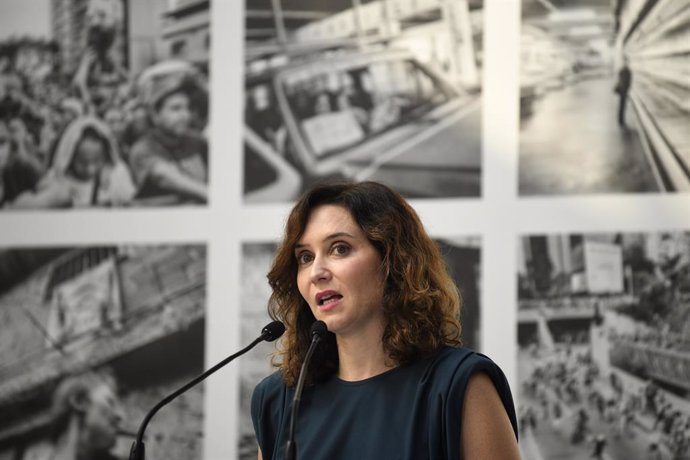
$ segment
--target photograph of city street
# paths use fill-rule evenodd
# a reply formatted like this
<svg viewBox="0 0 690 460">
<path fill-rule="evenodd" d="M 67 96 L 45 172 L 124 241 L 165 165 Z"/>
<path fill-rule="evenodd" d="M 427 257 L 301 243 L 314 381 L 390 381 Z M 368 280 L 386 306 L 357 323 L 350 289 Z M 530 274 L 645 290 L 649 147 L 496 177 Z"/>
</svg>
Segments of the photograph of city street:
<svg viewBox="0 0 690 460">
<path fill-rule="evenodd" d="M 690 192 L 690 34 L 690 3 L 686 0 L 522 0 L 520 56 L 520 101 L 519 194 L 523 196 L 547 195 Z"/>
<path fill-rule="evenodd" d="M 514 390 L 517 400 L 521 450 L 525 459 L 681 460 L 690 458 L 690 231 L 674 232 L 535 235 L 524 236 L 519 240 L 518 291 L 518 385 Z"/>
<path fill-rule="evenodd" d="M 16 460 L 98 458 L 126 458 L 143 417 L 155 404 L 198 374 L 203 371 L 206 306 L 206 247 L 197 245 L 112 245 L 108 246 L 18 248 L 0 250 L 0 404 L 0 458 Z M 149 460 L 201 458 L 204 389 L 200 384 L 158 413 L 148 426 L 145 441 Z"/>
<path fill-rule="evenodd" d="M 437 239 L 449 270 L 460 290 L 463 301 L 461 316 L 463 345 L 477 350 L 480 342 L 479 329 L 481 313 L 479 302 L 481 281 L 480 270 L 480 239 L 476 237 L 451 238 Z M 242 288 L 241 332 L 242 342 L 250 342 L 270 320 L 268 315 L 267 304 L 271 291 L 266 278 L 277 246 L 273 243 L 245 243 L 243 247 L 241 284 Z M 258 382 L 276 370 L 270 366 L 270 355 L 274 348 L 274 343 L 262 343 L 245 355 L 239 364 L 240 374 L 239 428 L 238 439 L 238 458 L 242 460 L 255 460 L 257 456 L 257 446 L 250 415 L 250 404 L 252 392 Z"/>
<path fill-rule="evenodd" d="M 406 0 L 246 0 L 244 143 L 244 198 L 246 203 L 290 201 L 314 182 L 328 177 L 382 181 L 411 198 L 458 197 L 481 197 L 481 77 L 483 61 L 483 0 L 428 0 L 411 2 Z"/>
<path fill-rule="evenodd" d="M 208 149 L 207 140 L 210 1 L 128 0 L 3 0 L 0 4 L 0 209 L 9 210 L 105 207 L 198 206 L 207 203 Z"/>
</svg>

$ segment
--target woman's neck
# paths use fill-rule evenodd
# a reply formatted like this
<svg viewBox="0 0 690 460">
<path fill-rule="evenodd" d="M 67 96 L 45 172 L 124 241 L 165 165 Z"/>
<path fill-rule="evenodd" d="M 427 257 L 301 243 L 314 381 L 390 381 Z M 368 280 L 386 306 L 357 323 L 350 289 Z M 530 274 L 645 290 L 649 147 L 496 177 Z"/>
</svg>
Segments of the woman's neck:
<svg viewBox="0 0 690 460">
<path fill-rule="evenodd" d="M 339 366 L 337 374 L 338 378 L 347 381 L 357 381 L 366 379 L 380 374 L 396 366 L 386 355 L 383 348 L 382 333 L 380 334 L 371 334 L 364 336 L 337 336 L 337 342 L 339 361 Z"/>
</svg>

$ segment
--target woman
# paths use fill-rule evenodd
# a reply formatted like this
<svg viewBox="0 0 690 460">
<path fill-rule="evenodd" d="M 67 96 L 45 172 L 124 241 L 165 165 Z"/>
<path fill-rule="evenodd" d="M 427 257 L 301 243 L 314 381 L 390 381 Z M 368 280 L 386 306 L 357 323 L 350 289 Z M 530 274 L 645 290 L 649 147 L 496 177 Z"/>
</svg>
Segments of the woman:
<svg viewBox="0 0 690 460">
<path fill-rule="evenodd" d="M 283 240 L 267 278 L 273 290 L 269 303 L 269 315 L 284 322 L 286 329 L 278 353 L 280 370 L 258 384 L 252 397 L 251 411 L 261 459 L 283 459 L 292 398 L 302 362 L 311 341 L 310 328 L 315 319 L 324 321 L 330 331 L 310 361 L 296 429 L 297 458 L 322 459 L 518 459 L 517 424 L 510 390 L 502 372 L 489 358 L 460 347 L 459 295 L 436 244 L 425 231 L 416 213 L 397 192 L 375 182 L 325 184 L 317 186 L 301 197 L 288 218 Z"/>
<path fill-rule="evenodd" d="M 120 158 L 116 142 L 108 126 L 95 117 L 85 116 L 74 120 L 65 130 L 56 147 L 50 170 L 39 183 L 35 192 L 23 194 L 14 201 L 13 206 L 17 208 L 52 208 L 102 206 L 120 206 L 129 204 L 136 191 L 127 167 Z"/>
</svg>

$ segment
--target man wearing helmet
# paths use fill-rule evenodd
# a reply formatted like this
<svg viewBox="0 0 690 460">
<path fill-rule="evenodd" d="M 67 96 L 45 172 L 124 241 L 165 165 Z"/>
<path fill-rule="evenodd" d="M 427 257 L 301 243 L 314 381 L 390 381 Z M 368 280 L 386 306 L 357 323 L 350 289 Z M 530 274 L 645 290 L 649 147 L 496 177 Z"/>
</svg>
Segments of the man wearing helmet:
<svg viewBox="0 0 690 460">
<path fill-rule="evenodd" d="M 190 71 L 187 63 L 170 61 L 160 63 L 144 72 L 139 81 L 139 92 L 147 109 L 152 128 L 132 146 L 129 162 L 139 189 L 136 198 L 143 203 L 166 204 L 194 202 L 204 204 L 207 200 L 207 167 L 208 151 L 206 141 L 192 129 L 195 119 L 200 117 L 194 110 L 194 103 L 200 97 L 205 97 L 205 90 L 201 88 L 195 75 Z"/>
</svg>

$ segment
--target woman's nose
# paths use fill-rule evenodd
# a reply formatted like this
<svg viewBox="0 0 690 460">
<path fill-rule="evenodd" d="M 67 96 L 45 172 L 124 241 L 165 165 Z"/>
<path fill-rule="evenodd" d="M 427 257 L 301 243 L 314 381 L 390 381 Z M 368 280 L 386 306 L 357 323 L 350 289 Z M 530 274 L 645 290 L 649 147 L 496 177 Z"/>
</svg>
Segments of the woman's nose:
<svg viewBox="0 0 690 460">
<path fill-rule="evenodd" d="M 330 272 L 328 268 L 327 264 L 323 257 L 316 256 L 312 264 L 311 269 L 311 274 L 312 282 L 316 282 L 330 277 Z"/>
</svg>

